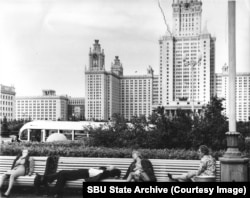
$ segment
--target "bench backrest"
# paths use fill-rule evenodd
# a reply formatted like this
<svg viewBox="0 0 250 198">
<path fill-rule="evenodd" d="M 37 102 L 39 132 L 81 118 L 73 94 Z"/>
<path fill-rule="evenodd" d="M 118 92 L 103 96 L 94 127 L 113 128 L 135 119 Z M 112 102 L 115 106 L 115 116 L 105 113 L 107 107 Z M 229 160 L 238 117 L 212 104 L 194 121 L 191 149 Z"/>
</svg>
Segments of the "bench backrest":
<svg viewBox="0 0 250 198">
<path fill-rule="evenodd" d="M 99 168 L 97 167 L 104 166 L 113 165 L 117 167 L 121 170 L 122 174 L 122 178 L 126 173 L 127 170 L 129 166 L 133 160 L 130 158 L 94 158 L 72 157 L 60 157 L 58 161 L 58 164 L 57 171 L 64 170 L 80 169 L 87 168 L 85 169 L 92 168 Z M 168 180 L 167 172 L 168 173 L 170 173 L 174 175 L 180 175 L 187 172 L 191 170 L 197 170 L 199 166 L 200 161 L 198 160 L 182 160 L 162 159 L 150 159 L 153 165 L 154 170 L 157 181 L 164 181 Z M 220 181 L 220 162 L 216 160 L 216 181 Z"/>
<path fill-rule="evenodd" d="M 158 181 L 165 181 L 167 176 L 167 173 L 170 173 L 174 175 L 180 175 L 189 171 L 197 170 L 200 164 L 200 160 L 181 160 L 163 159 L 150 159 L 153 165 L 155 173 L 156 176 Z M 216 161 L 216 181 L 221 181 L 220 161 Z"/>
<path fill-rule="evenodd" d="M 17 156 L 0 156 L 0 174 L 4 174 L 6 171 L 11 169 L 12 164 L 16 157 Z M 32 157 L 34 161 L 34 173 L 38 173 L 42 175 L 44 174 L 46 166 L 47 157 L 33 157 L 32 155 Z"/>
<path fill-rule="evenodd" d="M 92 158 L 72 157 L 60 157 L 58 161 L 58 164 L 57 171 L 63 170 L 82 169 L 87 168 L 85 169 L 94 168 L 98 168 L 101 166 L 106 166 L 113 165 L 120 169 L 122 173 L 122 177 L 124 176 L 127 170 L 129 165 L 131 164 L 133 160 L 130 158 Z"/>
</svg>

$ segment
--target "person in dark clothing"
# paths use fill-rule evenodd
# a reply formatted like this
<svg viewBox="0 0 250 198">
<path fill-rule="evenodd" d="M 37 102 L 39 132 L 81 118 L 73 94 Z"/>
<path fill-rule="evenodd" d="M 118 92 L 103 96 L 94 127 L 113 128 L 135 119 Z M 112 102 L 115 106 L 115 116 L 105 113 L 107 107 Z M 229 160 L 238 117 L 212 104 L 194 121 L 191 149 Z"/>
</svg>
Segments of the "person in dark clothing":
<svg viewBox="0 0 250 198">
<path fill-rule="evenodd" d="M 7 197 L 10 195 L 12 187 L 13 187 L 15 179 L 20 176 L 28 175 L 31 176 L 33 172 L 34 168 L 34 161 L 32 157 L 30 157 L 29 152 L 27 149 L 23 149 L 21 153 L 18 154 L 13 162 L 11 169 L 6 171 L 0 178 L 0 189 L 2 188 L 2 184 L 3 186 L 5 180 L 9 178 L 9 183 L 7 191 L 3 194 L 2 193 L 2 197 Z"/>
<path fill-rule="evenodd" d="M 63 170 L 58 172 L 58 173 L 47 175 L 45 175 L 42 179 L 41 183 L 42 183 L 47 187 L 48 187 L 48 183 L 52 183 L 55 180 L 57 180 L 55 188 L 55 196 L 53 197 L 61 197 L 63 193 L 63 189 L 67 181 L 72 180 L 84 179 L 85 182 L 97 182 L 99 181 L 110 177 L 115 178 L 120 178 L 121 171 L 115 167 L 114 166 L 111 166 L 107 167 L 101 167 L 98 169 L 92 168 L 88 169 L 68 170 Z"/>
<path fill-rule="evenodd" d="M 156 182 L 156 178 L 155 176 L 153 167 L 151 162 L 147 159 L 142 159 L 141 153 L 138 151 L 134 150 L 132 153 L 132 156 L 134 160 L 130 165 L 123 179 L 126 179 L 128 183 L 129 182 L 131 181 L 142 182 Z"/>
</svg>

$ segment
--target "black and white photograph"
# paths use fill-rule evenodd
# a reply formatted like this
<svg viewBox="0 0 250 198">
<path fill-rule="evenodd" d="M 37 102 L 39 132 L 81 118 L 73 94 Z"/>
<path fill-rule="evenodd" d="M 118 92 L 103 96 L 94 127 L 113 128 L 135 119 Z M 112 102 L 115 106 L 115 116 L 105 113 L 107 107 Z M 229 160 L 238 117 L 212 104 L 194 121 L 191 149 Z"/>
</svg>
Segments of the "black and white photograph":
<svg viewBox="0 0 250 198">
<path fill-rule="evenodd" d="M 92 193 L 102 193 L 101 188 L 84 192 L 84 183 L 97 182 L 101 185 L 131 182 L 139 187 L 154 182 L 166 182 L 165 189 L 156 187 L 156 191 L 145 191 L 144 193 L 173 196 L 169 188 L 169 181 L 174 185 L 178 182 L 196 183 L 201 182 L 215 183 L 234 182 L 250 182 L 250 176 L 250 4 L 250 0 L 65 0 L 0 0 L 0 168 L 0 197 L 27 198 L 57 197 L 72 198 L 86 197 Z M 228 188 L 221 187 L 222 191 L 211 190 L 211 195 L 236 195 Z M 246 195 L 247 187 L 237 185 L 237 194 Z M 117 187 L 112 194 L 122 195 L 128 193 Z M 132 191 L 128 196 L 135 197 L 140 196 Z M 184 197 L 188 191 L 177 191 Z M 202 195 L 192 191 L 194 195 Z"/>
</svg>

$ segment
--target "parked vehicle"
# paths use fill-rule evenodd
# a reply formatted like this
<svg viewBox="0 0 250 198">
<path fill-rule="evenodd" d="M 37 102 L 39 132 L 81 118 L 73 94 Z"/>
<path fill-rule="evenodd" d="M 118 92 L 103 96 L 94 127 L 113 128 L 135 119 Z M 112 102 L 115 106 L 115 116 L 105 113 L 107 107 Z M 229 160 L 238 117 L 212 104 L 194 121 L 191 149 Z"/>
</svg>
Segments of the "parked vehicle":
<svg viewBox="0 0 250 198">
<path fill-rule="evenodd" d="M 70 121 L 33 121 L 27 123 L 23 125 L 19 132 L 19 140 L 22 141 L 31 141 L 46 142 L 47 138 L 52 134 L 55 133 L 59 133 L 64 134 L 67 138 L 69 140 L 79 140 L 90 137 L 89 136 L 89 130 L 87 129 L 93 128 L 93 129 L 101 127 L 101 128 L 105 128 L 108 124 L 105 122 L 100 122 L 80 121 L 76 122 Z"/>
</svg>

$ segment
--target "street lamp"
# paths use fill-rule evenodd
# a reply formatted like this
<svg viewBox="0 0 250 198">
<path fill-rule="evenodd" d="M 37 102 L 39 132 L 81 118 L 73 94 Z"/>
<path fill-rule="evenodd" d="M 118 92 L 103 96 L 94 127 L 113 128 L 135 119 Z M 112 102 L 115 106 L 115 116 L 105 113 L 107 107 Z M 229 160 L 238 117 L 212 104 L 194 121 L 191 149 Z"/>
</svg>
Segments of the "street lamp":
<svg viewBox="0 0 250 198">
<path fill-rule="evenodd" d="M 198 55 L 198 59 L 197 61 L 193 59 L 192 59 L 189 61 L 186 54 L 185 56 L 184 54 L 183 63 L 184 61 L 184 65 L 189 65 L 191 68 L 191 99 L 192 101 L 191 100 L 192 105 L 191 103 L 192 107 L 192 116 L 193 118 L 194 110 L 194 102 L 193 91 L 194 93 L 193 88 L 193 75 L 194 67 L 197 65 L 199 65 L 202 59 L 202 55 L 200 54 Z"/>
</svg>

